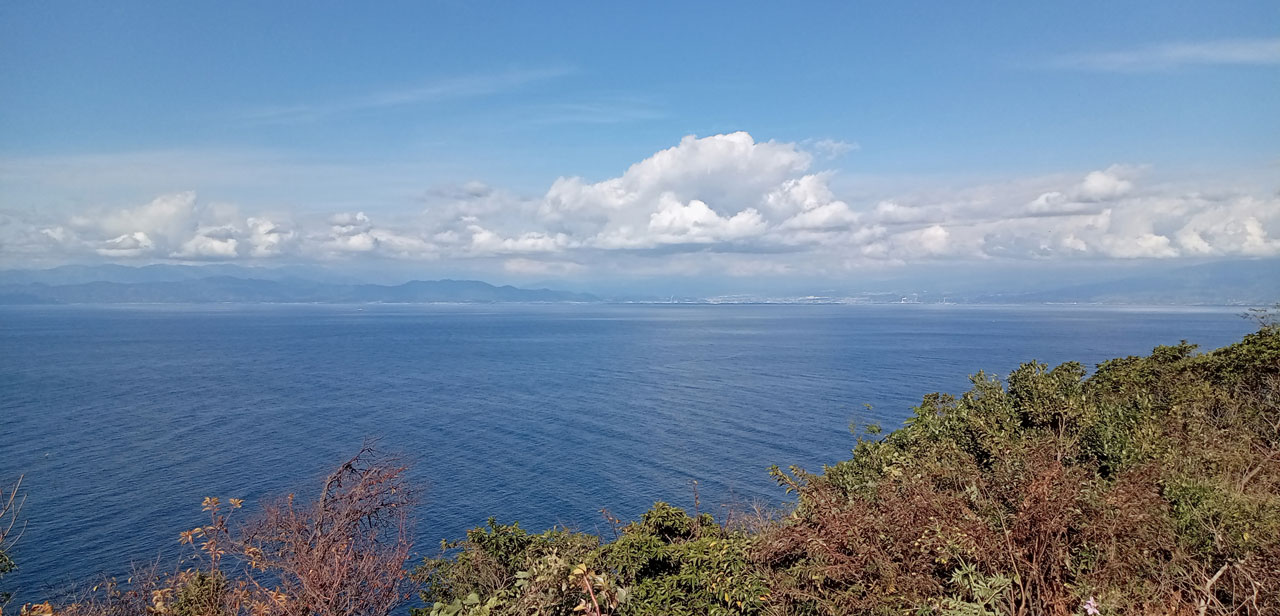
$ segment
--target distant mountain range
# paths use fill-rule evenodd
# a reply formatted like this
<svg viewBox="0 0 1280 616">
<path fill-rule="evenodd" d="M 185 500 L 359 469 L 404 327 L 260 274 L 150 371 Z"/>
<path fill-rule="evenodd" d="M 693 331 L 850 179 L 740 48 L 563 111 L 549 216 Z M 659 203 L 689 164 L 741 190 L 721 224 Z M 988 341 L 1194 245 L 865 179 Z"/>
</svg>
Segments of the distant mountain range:
<svg viewBox="0 0 1280 616">
<path fill-rule="evenodd" d="M 213 278 L 218 276 L 255 280 L 286 280 L 290 279 L 334 281 L 334 277 L 322 268 L 304 266 L 264 267 L 248 267 L 228 264 L 186 265 L 157 264 L 142 266 L 128 266 L 113 264 L 94 265 L 66 265 L 49 269 L 0 270 L 0 285 L 29 284 L 40 284 L 60 286 L 99 282 L 131 283 L 175 282 Z"/>
<path fill-rule="evenodd" d="M 894 280 L 868 281 L 863 288 L 827 289 L 812 295 L 788 298 L 772 296 L 764 299 L 749 295 L 722 296 L 712 299 L 718 303 L 778 302 L 801 303 L 1046 304 L 1165 305 L 1242 306 L 1270 305 L 1280 302 L 1280 258 L 1222 261 L 1180 266 L 1166 262 L 1142 264 L 1120 272 L 1101 263 L 1094 272 L 1081 268 L 1069 270 L 1045 268 L 1037 271 L 1024 267 L 1013 271 L 982 271 L 971 273 L 943 269 Z"/>
<path fill-rule="evenodd" d="M 143 303 L 425 303 L 596 302 L 601 300 L 593 295 L 546 289 L 526 289 L 466 280 L 413 281 L 397 285 L 353 284 L 326 282 L 283 276 L 281 271 L 215 266 L 193 267 L 159 265 L 139 268 L 116 266 L 69 266 L 50 270 L 0 272 L 0 304 Z M 279 279 L 245 277 L 265 273 Z"/>
<path fill-rule="evenodd" d="M 138 267 L 115 265 L 71 265 L 43 270 L 0 270 L 0 304 L 121 303 L 410 303 L 593 302 L 607 301 L 596 295 L 543 288 L 536 289 L 499 286 L 472 280 L 413 281 L 394 285 L 371 284 L 314 266 L 267 268 L 220 265 L 193 266 L 160 264 Z M 675 296 L 632 295 L 607 297 L 615 301 L 646 301 L 780 303 L 898 302 L 1020 304 L 1070 303 L 1182 305 L 1269 305 L 1280 301 L 1280 258 L 1212 262 L 1186 266 L 1156 264 L 1127 272 L 1099 269 L 1095 276 L 1086 270 L 1076 270 L 1071 277 L 1049 273 L 1037 279 L 1025 271 L 1002 277 L 998 275 L 948 277 L 940 271 L 931 279 L 921 276 L 838 291 L 827 290 L 815 295 L 796 293 L 797 297 L 744 295 L 715 299 L 686 294 Z"/>
</svg>

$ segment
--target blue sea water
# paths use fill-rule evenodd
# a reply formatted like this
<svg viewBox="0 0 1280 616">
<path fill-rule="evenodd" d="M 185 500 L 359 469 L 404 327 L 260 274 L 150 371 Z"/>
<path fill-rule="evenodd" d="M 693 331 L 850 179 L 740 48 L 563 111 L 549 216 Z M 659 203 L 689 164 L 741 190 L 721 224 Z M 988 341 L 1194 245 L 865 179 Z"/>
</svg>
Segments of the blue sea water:
<svg viewBox="0 0 1280 616">
<path fill-rule="evenodd" d="M 442 538 L 456 538 L 491 515 L 535 529 L 561 523 L 586 530 L 606 529 L 599 509 L 633 518 L 658 499 L 690 507 L 696 479 L 703 511 L 723 513 L 723 503 L 784 503 L 788 497 L 767 478 L 767 466 L 797 464 L 814 470 L 849 456 L 851 421 L 898 426 L 925 392 L 966 390 L 968 375 L 981 369 L 1004 375 L 1025 361 L 1094 363 L 1186 339 L 1211 349 L 1234 341 L 1253 328 L 1232 309 L 1166 309 L 1078 307 L 679 305 L 232 306 L 9 307 L 0 309 L 0 482 L 25 475 L 27 530 L 14 555 L 21 569 L 0 581 L 0 588 L 19 590 L 19 600 L 34 600 L 58 586 L 179 554 L 177 533 L 201 523 L 200 501 L 206 494 L 255 500 L 286 493 L 312 494 L 324 472 L 356 451 L 368 436 L 408 458 L 425 497 L 416 524 L 419 553 L 432 554 Z"/>
</svg>

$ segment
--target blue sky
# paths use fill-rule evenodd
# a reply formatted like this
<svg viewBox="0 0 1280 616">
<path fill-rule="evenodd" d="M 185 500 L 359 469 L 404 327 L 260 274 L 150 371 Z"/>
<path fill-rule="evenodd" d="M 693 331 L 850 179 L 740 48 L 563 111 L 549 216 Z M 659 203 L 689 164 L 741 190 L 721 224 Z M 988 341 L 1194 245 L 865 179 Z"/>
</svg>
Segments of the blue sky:
<svg viewBox="0 0 1280 616">
<path fill-rule="evenodd" d="M 1270 257 L 1280 254 L 1280 112 L 1280 6 L 1273 2 L 1191 3 L 811 3 L 381 3 L 374 10 L 343 3 L 10 3 L 0 6 L 0 254 L 10 267 L 104 260 L 131 263 L 170 261 L 319 262 L 338 267 L 384 260 L 427 273 L 461 271 L 511 276 L 826 276 L 932 261 L 1081 260 Z"/>
</svg>

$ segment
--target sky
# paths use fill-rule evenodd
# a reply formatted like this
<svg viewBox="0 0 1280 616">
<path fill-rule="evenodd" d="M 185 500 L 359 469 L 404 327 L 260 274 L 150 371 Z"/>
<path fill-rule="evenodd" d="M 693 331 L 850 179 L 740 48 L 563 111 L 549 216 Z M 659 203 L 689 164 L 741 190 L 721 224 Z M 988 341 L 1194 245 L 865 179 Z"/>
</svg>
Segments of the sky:
<svg viewBox="0 0 1280 616">
<path fill-rule="evenodd" d="M 765 288 L 785 280 L 844 281 L 935 267 L 1048 271 L 1280 257 L 1280 3 L 1262 2 L 809 3 L 389 2 L 366 8 L 338 2 L 25 2 L 0 3 L 0 268 L 41 268 L 70 263 L 237 263 L 259 266 L 310 264 L 341 271 L 391 271 L 422 279 L 464 276 L 505 282 L 633 280 L 716 281 L 717 288 Z"/>
</svg>

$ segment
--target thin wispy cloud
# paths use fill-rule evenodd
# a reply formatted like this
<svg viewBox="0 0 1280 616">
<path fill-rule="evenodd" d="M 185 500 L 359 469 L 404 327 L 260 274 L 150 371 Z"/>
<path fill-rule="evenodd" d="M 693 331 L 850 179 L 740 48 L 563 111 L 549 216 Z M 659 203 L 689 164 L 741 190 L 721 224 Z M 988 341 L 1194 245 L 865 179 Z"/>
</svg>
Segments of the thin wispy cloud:
<svg viewBox="0 0 1280 616">
<path fill-rule="evenodd" d="M 823 157 L 829 160 L 838 158 L 850 152 L 861 149 L 861 145 L 856 142 L 852 142 L 829 138 L 823 138 L 821 139 L 810 139 L 804 140 L 801 144 Z"/>
<path fill-rule="evenodd" d="M 486 96 L 514 90 L 534 83 L 551 80 L 571 74 L 574 70 L 565 66 L 465 76 L 412 86 L 378 91 L 340 100 L 284 105 L 264 106 L 248 110 L 241 114 L 242 119 L 255 122 L 294 123 L 310 122 L 333 116 L 361 111 L 429 104 L 446 101 Z"/>
<path fill-rule="evenodd" d="M 1210 41 L 1170 43 L 1125 50 L 1069 54 L 1054 58 L 1049 64 L 1056 68 L 1119 72 L 1136 72 L 1169 70 L 1187 66 L 1222 65 L 1280 65 L 1280 38 L 1264 38 L 1260 39 L 1227 39 Z"/>
<path fill-rule="evenodd" d="M 647 101 L 626 99 L 583 102 L 559 103 L 538 107 L 532 110 L 533 122 L 539 124 L 614 124 L 659 119 L 666 117 L 662 109 Z"/>
</svg>

